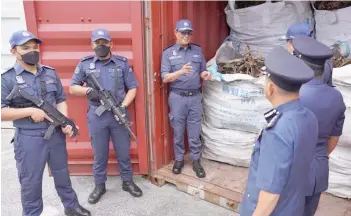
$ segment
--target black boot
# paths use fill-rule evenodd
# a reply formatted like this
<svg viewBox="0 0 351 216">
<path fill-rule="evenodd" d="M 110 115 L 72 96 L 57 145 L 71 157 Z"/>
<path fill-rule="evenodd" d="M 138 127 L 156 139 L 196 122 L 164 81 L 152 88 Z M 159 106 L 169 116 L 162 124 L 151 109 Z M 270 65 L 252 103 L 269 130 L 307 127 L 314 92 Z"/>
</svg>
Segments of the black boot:
<svg viewBox="0 0 351 216">
<path fill-rule="evenodd" d="M 74 209 L 65 209 L 65 211 L 64 209 L 65 215 L 70 216 L 91 216 L 91 215 L 90 211 L 89 211 L 78 204 L 78 206 Z"/>
<path fill-rule="evenodd" d="M 125 191 L 129 192 L 133 197 L 141 197 L 142 195 L 143 194 L 141 189 L 132 181 L 123 181 L 122 189 Z"/>
<path fill-rule="evenodd" d="M 172 172 L 175 174 L 180 174 L 182 169 L 184 166 L 184 161 L 175 161 L 175 163 L 173 167 Z"/>
<path fill-rule="evenodd" d="M 96 204 L 100 199 L 102 195 L 106 193 L 106 191 L 105 184 L 98 184 L 100 185 L 96 185 L 94 189 L 90 195 L 89 194 L 88 202 L 91 204 Z"/>
<path fill-rule="evenodd" d="M 204 178 L 206 175 L 205 171 L 200 163 L 200 160 L 197 160 L 193 161 L 193 169 L 195 172 L 197 176 L 197 177 L 202 178 Z"/>
</svg>

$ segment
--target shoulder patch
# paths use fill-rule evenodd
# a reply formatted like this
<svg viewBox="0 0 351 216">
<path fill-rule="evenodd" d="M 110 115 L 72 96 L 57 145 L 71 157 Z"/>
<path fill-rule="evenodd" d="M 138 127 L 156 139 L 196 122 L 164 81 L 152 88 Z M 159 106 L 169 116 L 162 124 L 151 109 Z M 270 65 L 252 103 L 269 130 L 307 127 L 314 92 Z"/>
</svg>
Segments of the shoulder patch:
<svg viewBox="0 0 351 216">
<path fill-rule="evenodd" d="M 88 55 L 90 56 L 86 56 L 82 58 L 81 57 L 81 61 L 85 61 L 86 60 L 91 59 L 95 56 L 93 55 Z"/>
<path fill-rule="evenodd" d="M 162 50 L 164 51 L 174 46 L 175 45 L 171 45 L 169 46 Z"/>
<path fill-rule="evenodd" d="M 114 55 L 117 59 L 125 62 L 127 61 L 127 58 L 126 58 L 122 56 Z"/>
<path fill-rule="evenodd" d="M 56 69 L 54 68 L 46 65 L 42 65 L 42 67 L 54 70 Z"/>
<path fill-rule="evenodd" d="M 80 72 L 80 67 L 78 66 L 76 66 L 74 73 L 75 74 L 79 74 Z"/>
</svg>

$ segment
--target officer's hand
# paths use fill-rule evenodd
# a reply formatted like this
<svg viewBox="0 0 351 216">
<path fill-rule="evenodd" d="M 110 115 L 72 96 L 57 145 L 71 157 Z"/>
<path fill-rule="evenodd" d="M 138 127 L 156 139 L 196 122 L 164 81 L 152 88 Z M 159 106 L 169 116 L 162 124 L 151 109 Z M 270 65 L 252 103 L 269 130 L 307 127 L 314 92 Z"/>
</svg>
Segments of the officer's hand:
<svg viewBox="0 0 351 216">
<path fill-rule="evenodd" d="M 212 77 L 211 73 L 207 72 L 209 71 L 205 71 L 200 74 L 202 75 L 200 75 L 203 80 L 210 80 Z"/>
<path fill-rule="evenodd" d="M 62 127 L 62 129 L 63 133 L 69 136 L 70 137 L 74 136 L 73 135 L 73 133 L 72 126 L 70 125 L 65 126 L 67 127 Z"/>
<path fill-rule="evenodd" d="M 33 121 L 36 122 L 40 122 L 44 120 L 45 118 L 49 120 L 49 119 L 51 120 L 45 113 L 43 110 L 36 108 L 32 108 L 31 111 L 31 116 L 30 116 Z"/>
<path fill-rule="evenodd" d="M 183 65 L 182 70 L 181 68 L 181 73 L 182 75 L 186 74 L 190 74 L 192 71 L 191 72 L 192 68 L 191 64 L 189 61 L 187 64 Z"/>
<path fill-rule="evenodd" d="M 96 89 L 90 88 L 87 92 L 87 96 L 89 100 L 94 101 L 98 101 L 100 100 L 99 97 L 98 91 L 94 90 Z"/>
</svg>

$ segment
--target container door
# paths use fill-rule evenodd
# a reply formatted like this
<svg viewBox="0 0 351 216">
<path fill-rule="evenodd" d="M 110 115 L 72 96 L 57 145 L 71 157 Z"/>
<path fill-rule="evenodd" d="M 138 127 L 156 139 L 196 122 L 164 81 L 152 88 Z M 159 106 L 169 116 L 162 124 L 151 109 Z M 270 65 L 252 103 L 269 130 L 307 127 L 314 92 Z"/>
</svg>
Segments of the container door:
<svg viewBox="0 0 351 216">
<path fill-rule="evenodd" d="M 130 152 L 134 174 L 146 174 L 148 171 L 148 164 L 145 122 L 145 98 L 144 94 L 143 37 L 142 6 L 141 2 L 101 1 L 24 1 L 25 14 L 28 30 L 37 35 L 44 42 L 41 46 L 41 64 L 48 65 L 55 68 L 62 81 L 65 91 L 68 97 L 69 116 L 74 119 L 80 130 L 80 134 L 76 141 L 67 138 L 67 146 L 69 158 L 69 168 L 72 175 L 92 175 L 93 156 L 87 124 L 86 118 L 87 106 L 87 101 L 85 97 L 78 97 L 70 96 L 68 91 L 69 83 L 75 68 L 81 58 L 85 56 L 93 54 L 90 43 L 91 31 L 97 28 L 104 28 L 110 31 L 114 44 L 112 53 L 126 57 L 133 68 L 139 85 L 136 100 L 129 108 L 133 124 L 132 129 L 138 138 L 138 144 L 132 139 Z M 110 142 L 109 162 L 108 175 L 119 174 L 112 144 Z"/>
</svg>

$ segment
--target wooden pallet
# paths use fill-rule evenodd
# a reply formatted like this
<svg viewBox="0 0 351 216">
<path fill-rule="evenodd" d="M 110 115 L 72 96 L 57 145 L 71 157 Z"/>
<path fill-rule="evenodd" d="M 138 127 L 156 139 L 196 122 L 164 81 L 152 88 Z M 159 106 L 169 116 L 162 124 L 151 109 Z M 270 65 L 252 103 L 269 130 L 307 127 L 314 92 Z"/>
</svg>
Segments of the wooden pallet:
<svg viewBox="0 0 351 216">
<path fill-rule="evenodd" d="M 177 188 L 179 190 L 204 200 L 231 210 L 237 212 L 245 189 L 248 172 L 248 168 L 238 167 L 205 159 L 201 160 L 207 175 L 204 179 L 197 178 L 192 168 L 192 164 L 188 156 L 185 159 L 185 165 L 181 174 L 177 175 L 172 173 L 173 162 L 152 173 L 150 177 L 152 183 L 159 186 L 162 186 L 168 183 L 174 184 Z M 338 198 L 328 194 L 323 194 L 317 212 L 314 216 L 351 216 L 351 201 L 349 200 Z"/>
<path fill-rule="evenodd" d="M 185 192 L 199 198 L 234 211 L 238 211 L 238 206 L 241 201 L 242 193 L 243 195 L 247 174 L 247 169 L 210 161 L 202 158 L 202 164 L 207 174 L 205 178 L 201 179 L 197 177 L 192 169 L 192 164 L 188 157 L 186 157 L 184 167 L 181 174 L 177 175 L 173 174 L 172 171 L 173 163 L 167 165 L 151 174 L 151 182 L 159 186 L 162 186 L 167 183 L 174 184 L 178 190 Z"/>
</svg>

